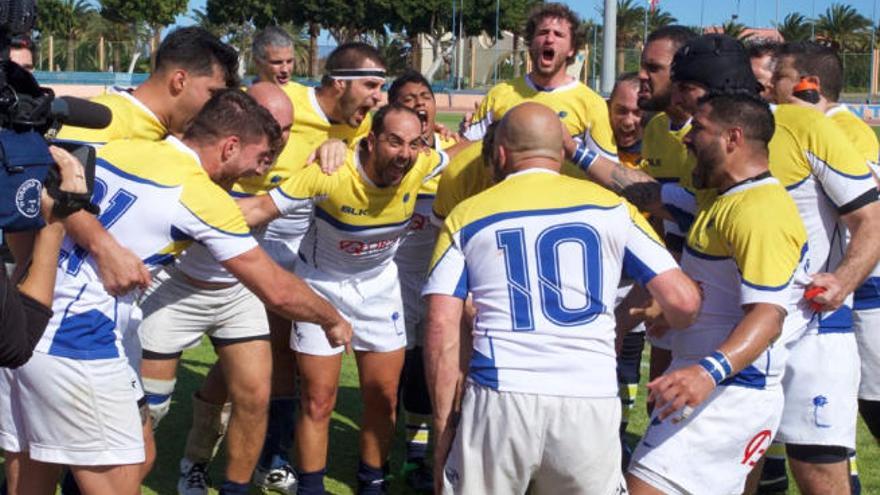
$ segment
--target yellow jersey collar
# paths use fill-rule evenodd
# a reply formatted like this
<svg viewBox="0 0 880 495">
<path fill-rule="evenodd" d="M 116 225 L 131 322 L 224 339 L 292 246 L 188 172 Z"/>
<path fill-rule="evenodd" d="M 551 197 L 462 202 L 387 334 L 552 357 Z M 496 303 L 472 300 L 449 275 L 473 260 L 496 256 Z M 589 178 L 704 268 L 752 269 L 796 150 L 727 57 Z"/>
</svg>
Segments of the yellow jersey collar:
<svg viewBox="0 0 880 495">
<path fill-rule="evenodd" d="M 118 95 L 127 100 L 133 105 L 142 111 L 152 119 L 163 129 L 167 132 L 167 130 L 155 113 L 151 110 L 133 95 L 132 92 L 124 88 L 113 86 L 106 90 L 108 94 Z"/>
</svg>

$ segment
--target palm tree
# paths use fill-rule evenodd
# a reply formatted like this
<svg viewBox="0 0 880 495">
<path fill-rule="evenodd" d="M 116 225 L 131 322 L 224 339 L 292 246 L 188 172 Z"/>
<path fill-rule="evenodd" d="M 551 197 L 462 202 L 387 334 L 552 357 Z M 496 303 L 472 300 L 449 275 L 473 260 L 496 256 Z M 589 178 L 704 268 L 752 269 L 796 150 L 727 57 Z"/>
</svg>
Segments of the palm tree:
<svg viewBox="0 0 880 495">
<path fill-rule="evenodd" d="M 753 33 L 745 33 L 746 27 L 744 24 L 736 22 L 733 18 L 721 24 L 721 32 L 732 37 L 743 41 L 747 39 L 753 35 Z"/>
<path fill-rule="evenodd" d="M 66 70 L 71 71 L 75 70 L 75 51 L 78 43 L 93 18 L 95 11 L 87 0 L 41 0 L 40 7 L 40 23 L 37 28 L 42 33 L 51 36 L 61 36 L 66 38 Z"/>
<path fill-rule="evenodd" d="M 658 8 L 656 8 L 648 13 L 648 33 L 652 32 L 660 28 L 676 23 L 677 19 L 668 12 Z"/>
<path fill-rule="evenodd" d="M 644 28 L 645 8 L 637 4 L 638 0 L 617 0 L 616 33 L 617 54 L 616 66 L 618 71 L 624 71 L 625 61 L 625 48 L 641 48 L 641 44 L 643 40 Z"/>
<path fill-rule="evenodd" d="M 813 21 L 808 19 L 803 15 L 799 13 L 789 13 L 783 20 L 783 22 L 775 25 L 776 28 L 785 41 L 789 42 L 796 41 L 802 41 L 809 40 L 812 36 L 812 30 L 814 26 Z"/>
<path fill-rule="evenodd" d="M 834 48 L 841 51 L 851 51 L 865 44 L 867 31 L 871 26 L 871 21 L 856 11 L 853 6 L 836 3 L 830 6 L 824 13 L 820 15 L 816 23 L 816 33 L 826 41 Z"/>
</svg>

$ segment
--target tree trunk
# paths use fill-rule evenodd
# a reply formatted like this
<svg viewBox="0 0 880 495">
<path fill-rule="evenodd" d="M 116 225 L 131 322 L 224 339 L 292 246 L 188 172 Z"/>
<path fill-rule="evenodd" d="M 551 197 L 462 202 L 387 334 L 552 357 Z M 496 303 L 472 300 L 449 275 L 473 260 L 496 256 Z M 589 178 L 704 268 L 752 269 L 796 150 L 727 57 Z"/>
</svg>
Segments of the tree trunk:
<svg viewBox="0 0 880 495">
<path fill-rule="evenodd" d="M 513 35 L 512 45 L 513 49 L 513 55 L 512 59 L 513 65 L 513 74 L 514 78 L 518 78 L 520 75 L 520 62 L 521 58 L 519 52 L 519 41 L 520 39 L 518 34 L 514 32 Z"/>
<path fill-rule="evenodd" d="M 308 27 L 309 35 L 309 49 L 308 68 L 309 76 L 313 79 L 318 79 L 318 48 L 317 41 L 320 31 L 319 24 L 311 22 Z"/>
<path fill-rule="evenodd" d="M 413 35 L 415 36 L 410 36 L 408 40 L 410 44 L 411 48 L 411 52 L 410 67 L 417 71 L 421 70 L 422 53 L 422 49 L 419 35 Z"/>
<path fill-rule="evenodd" d="M 98 68 L 100 72 L 104 72 L 106 69 L 105 60 L 106 62 L 105 51 L 105 40 L 103 36 L 100 35 L 98 45 L 98 62 L 99 68 Z"/>
<path fill-rule="evenodd" d="M 625 51 L 622 49 L 618 49 L 616 56 L 616 69 L 617 75 L 625 71 Z"/>
<path fill-rule="evenodd" d="M 113 61 L 113 66 L 112 68 L 113 72 L 121 72 L 121 55 L 120 53 L 122 45 L 122 42 L 118 41 L 111 44 L 112 57 Z"/>
<path fill-rule="evenodd" d="M 153 33 L 151 41 L 150 60 L 150 70 L 155 71 L 156 54 L 161 41 L 162 26 L 156 25 L 152 27 Z"/>
<path fill-rule="evenodd" d="M 70 72 L 75 71 L 75 55 L 76 41 L 74 37 L 69 37 L 66 46 L 67 50 L 67 55 L 66 66 L 65 70 Z"/>
</svg>

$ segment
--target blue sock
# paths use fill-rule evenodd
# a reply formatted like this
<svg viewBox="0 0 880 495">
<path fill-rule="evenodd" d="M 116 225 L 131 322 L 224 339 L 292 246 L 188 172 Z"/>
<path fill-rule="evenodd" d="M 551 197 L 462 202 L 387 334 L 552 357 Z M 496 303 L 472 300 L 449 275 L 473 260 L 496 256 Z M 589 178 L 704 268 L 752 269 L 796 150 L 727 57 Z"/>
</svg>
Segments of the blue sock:
<svg viewBox="0 0 880 495">
<path fill-rule="evenodd" d="M 326 474 L 326 468 L 315 472 L 302 472 L 298 470 L 296 474 L 298 479 L 297 492 L 298 495 L 325 495 L 324 484 L 324 477 Z"/>
<path fill-rule="evenodd" d="M 360 460 L 357 473 L 358 488 L 357 495 L 377 495 L 385 493 L 385 470 L 381 468 L 372 467 Z"/>
<path fill-rule="evenodd" d="M 248 495 L 249 491 L 250 483 L 239 483 L 228 480 L 225 480 L 221 486 L 219 490 L 220 495 Z"/>
<path fill-rule="evenodd" d="M 275 397 L 270 400 L 269 414 L 266 437 L 259 461 L 259 466 L 264 469 L 274 469 L 289 463 L 288 453 L 292 446 L 295 421 L 296 399 L 292 397 Z"/>
</svg>

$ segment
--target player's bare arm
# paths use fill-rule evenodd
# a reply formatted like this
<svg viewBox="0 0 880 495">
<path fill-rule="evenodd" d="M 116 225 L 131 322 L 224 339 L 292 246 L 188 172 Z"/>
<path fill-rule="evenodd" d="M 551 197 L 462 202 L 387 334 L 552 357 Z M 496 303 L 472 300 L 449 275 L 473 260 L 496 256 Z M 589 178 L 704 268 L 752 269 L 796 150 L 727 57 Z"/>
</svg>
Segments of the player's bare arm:
<svg viewBox="0 0 880 495">
<path fill-rule="evenodd" d="M 834 310 L 840 307 L 848 295 L 852 293 L 864 280 L 880 260 L 880 252 L 877 248 L 880 243 L 880 202 L 873 202 L 856 210 L 841 216 L 851 235 L 844 258 L 833 273 L 818 273 L 813 275 L 811 287 L 822 287 L 824 291 L 811 300 L 815 303 L 821 304 L 823 311 Z"/>
<path fill-rule="evenodd" d="M 121 295 L 137 288 L 146 288 L 150 283 L 150 275 L 143 263 L 136 255 L 118 243 L 103 227 L 98 219 L 93 215 L 84 211 L 80 211 L 68 216 L 64 223 L 66 231 L 77 244 L 87 250 L 96 261 L 100 277 L 107 292 L 112 295 Z"/>
<path fill-rule="evenodd" d="M 348 149 L 347 145 L 340 139 L 331 138 L 320 145 L 307 159 L 307 163 L 318 165 L 326 175 L 331 175 L 337 171 L 344 163 Z"/>
<path fill-rule="evenodd" d="M 292 273 L 286 271 L 270 259 L 263 249 L 258 247 L 221 263 L 228 271 L 234 275 L 274 312 L 291 320 L 310 322 L 320 325 L 324 330 L 329 343 L 333 346 L 345 345 L 347 349 L 351 341 L 352 329 L 350 325 L 329 302 L 319 296 L 306 284 Z"/>
<path fill-rule="evenodd" d="M 460 355 L 462 328 L 460 324 L 464 306 L 464 301 L 458 298 L 446 295 L 432 294 L 425 297 L 428 306 L 425 341 L 425 374 L 433 408 L 434 430 L 437 434 L 434 453 L 435 479 L 435 493 L 441 493 L 440 487 L 436 483 L 443 483 L 442 469 L 455 433 L 455 425 L 454 415 L 457 392 L 461 382 Z"/>
<path fill-rule="evenodd" d="M 709 365 L 728 369 L 715 369 L 725 377 L 734 375 L 753 362 L 780 335 L 786 314 L 784 309 L 777 305 L 765 303 L 758 303 L 744 306 L 745 315 L 729 336 L 713 355 Z M 649 383 L 649 401 L 654 402 L 656 410 L 660 410 L 660 419 L 664 419 L 681 410 L 688 411 L 700 405 L 716 387 L 716 380 L 707 368 L 701 364 L 705 359 L 699 363 L 665 374 Z"/>
</svg>

